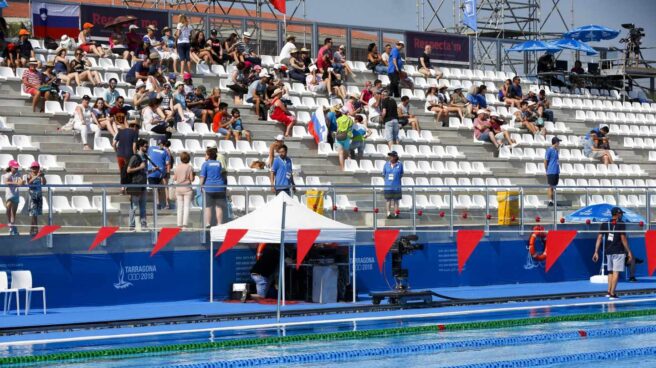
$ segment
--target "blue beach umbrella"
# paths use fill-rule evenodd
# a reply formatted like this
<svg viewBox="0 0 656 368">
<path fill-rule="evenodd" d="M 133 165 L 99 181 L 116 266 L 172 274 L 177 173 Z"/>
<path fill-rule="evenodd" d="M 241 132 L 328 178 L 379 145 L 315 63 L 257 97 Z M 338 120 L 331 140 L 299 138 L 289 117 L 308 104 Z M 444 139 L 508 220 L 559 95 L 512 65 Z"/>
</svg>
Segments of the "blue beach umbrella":
<svg viewBox="0 0 656 368">
<path fill-rule="evenodd" d="M 585 52 L 589 56 L 596 55 L 599 53 L 595 49 L 585 43 L 575 39 L 568 38 L 564 38 L 559 40 L 549 42 L 549 44 L 555 47 L 562 49 L 567 49 L 577 51 Z"/>
<path fill-rule="evenodd" d="M 589 25 L 585 26 L 582 26 L 571 30 L 563 35 L 565 37 L 587 42 L 589 41 L 593 41 L 610 40 L 615 38 L 619 35 L 619 31 L 604 26 L 596 25 Z"/>
<path fill-rule="evenodd" d="M 521 52 L 540 51 L 555 52 L 560 51 L 560 48 L 549 44 L 543 41 L 535 40 L 532 40 L 517 44 L 507 49 L 507 51 L 512 52 Z"/>
<path fill-rule="evenodd" d="M 611 209 L 614 207 L 619 207 L 605 203 L 588 206 L 580 209 L 566 216 L 565 218 L 567 222 L 578 223 L 584 222 L 589 219 L 593 222 L 604 222 L 612 220 Z M 620 207 L 621 208 L 624 213 L 622 219 L 625 222 L 637 223 L 641 222 L 646 222 L 645 218 L 631 210 Z"/>
</svg>

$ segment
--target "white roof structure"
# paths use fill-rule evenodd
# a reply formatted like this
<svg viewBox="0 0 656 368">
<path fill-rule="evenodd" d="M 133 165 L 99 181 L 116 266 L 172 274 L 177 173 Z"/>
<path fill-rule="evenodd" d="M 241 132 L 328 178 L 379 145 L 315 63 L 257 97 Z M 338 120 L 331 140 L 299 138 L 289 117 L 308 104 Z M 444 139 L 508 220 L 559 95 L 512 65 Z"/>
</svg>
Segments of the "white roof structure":
<svg viewBox="0 0 656 368">
<path fill-rule="evenodd" d="M 317 242 L 355 243 L 356 233 L 356 228 L 333 220 L 314 212 L 282 191 L 278 196 L 262 207 L 246 215 L 227 223 L 212 227 L 210 233 L 212 242 L 222 242 L 228 229 L 248 229 L 246 234 L 239 243 L 280 243 L 283 203 L 286 203 L 285 228 L 285 243 L 296 243 L 298 230 L 321 229 Z"/>
</svg>

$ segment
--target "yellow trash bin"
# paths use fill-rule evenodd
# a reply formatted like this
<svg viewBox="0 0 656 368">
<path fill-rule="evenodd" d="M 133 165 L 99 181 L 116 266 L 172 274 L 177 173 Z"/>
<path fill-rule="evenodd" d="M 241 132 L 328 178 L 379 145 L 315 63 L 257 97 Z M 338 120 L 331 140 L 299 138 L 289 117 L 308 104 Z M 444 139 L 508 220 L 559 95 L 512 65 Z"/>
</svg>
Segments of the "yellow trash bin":
<svg viewBox="0 0 656 368">
<path fill-rule="evenodd" d="M 323 215 L 324 209 L 324 191 L 314 189 L 306 190 L 306 204 L 308 208 L 317 213 Z"/>
<path fill-rule="evenodd" d="M 501 191 L 497 192 L 498 210 L 498 225 L 510 225 L 519 223 L 519 191 Z"/>
</svg>

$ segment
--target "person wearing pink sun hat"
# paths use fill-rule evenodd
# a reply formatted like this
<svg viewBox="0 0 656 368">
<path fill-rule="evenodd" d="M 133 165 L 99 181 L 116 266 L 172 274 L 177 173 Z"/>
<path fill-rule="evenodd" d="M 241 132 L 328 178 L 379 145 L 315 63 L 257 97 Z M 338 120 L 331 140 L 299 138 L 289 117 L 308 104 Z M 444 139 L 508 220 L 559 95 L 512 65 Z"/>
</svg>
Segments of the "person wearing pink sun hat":
<svg viewBox="0 0 656 368">
<path fill-rule="evenodd" d="M 20 175 L 19 171 L 20 167 L 19 163 L 15 160 L 10 160 L 8 163 L 8 167 L 2 177 L 2 184 L 6 185 L 5 190 L 5 201 L 7 220 L 10 235 L 19 235 L 15 223 L 16 214 L 19 203 L 20 196 L 18 191 L 19 187 L 23 184 L 23 180 Z"/>
</svg>

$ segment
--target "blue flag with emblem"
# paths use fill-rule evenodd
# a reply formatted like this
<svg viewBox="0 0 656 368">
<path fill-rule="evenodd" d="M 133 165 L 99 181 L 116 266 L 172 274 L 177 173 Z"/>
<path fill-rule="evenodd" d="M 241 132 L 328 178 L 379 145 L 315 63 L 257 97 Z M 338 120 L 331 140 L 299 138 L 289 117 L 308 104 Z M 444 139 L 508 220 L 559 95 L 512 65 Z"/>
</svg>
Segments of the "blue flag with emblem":
<svg viewBox="0 0 656 368">
<path fill-rule="evenodd" d="M 463 3 L 463 24 L 475 31 L 477 31 L 477 7 L 476 0 L 465 0 Z"/>
</svg>

